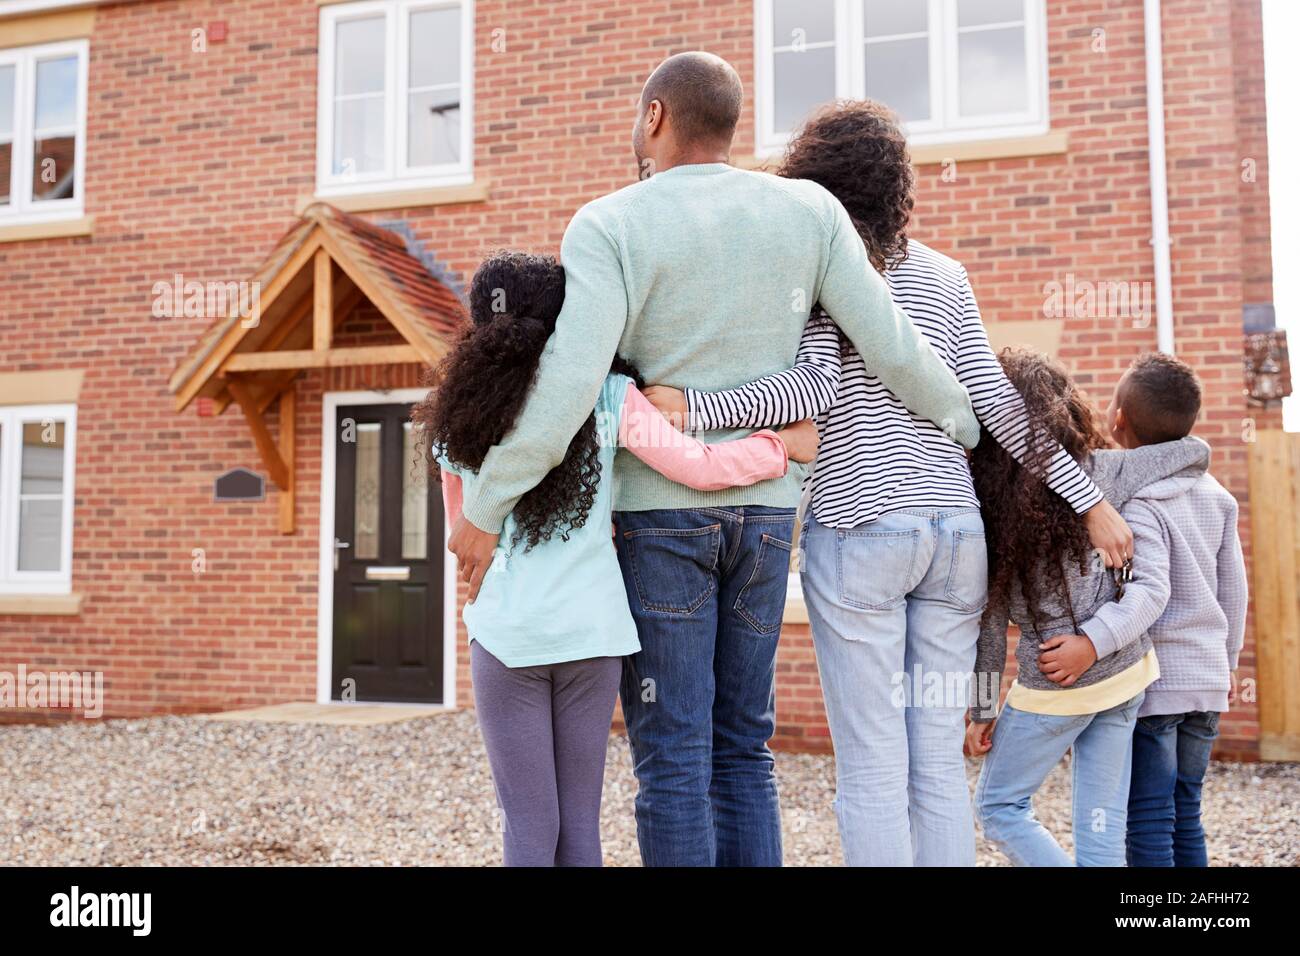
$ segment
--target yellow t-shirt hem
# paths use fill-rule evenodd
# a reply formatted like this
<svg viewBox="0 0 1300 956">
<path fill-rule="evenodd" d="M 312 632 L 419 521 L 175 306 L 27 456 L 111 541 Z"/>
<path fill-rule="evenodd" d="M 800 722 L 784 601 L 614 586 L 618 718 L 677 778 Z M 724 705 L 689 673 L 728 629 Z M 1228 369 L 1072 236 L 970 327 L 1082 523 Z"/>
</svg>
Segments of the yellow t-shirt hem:
<svg viewBox="0 0 1300 956">
<path fill-rule="evenodd" d="M 1006 704 L 1024 712 L 1058 716 L 1073 716 L 1098 713 L 1120 705 L 1133 698 L 1160 677 L 1158 661 L 1153 648 L 1142 658 L 1121 672 L 1091 685 L 1053 690 L 1027 688 L 1014 681 L 1009 690 Z"/>
</svg>

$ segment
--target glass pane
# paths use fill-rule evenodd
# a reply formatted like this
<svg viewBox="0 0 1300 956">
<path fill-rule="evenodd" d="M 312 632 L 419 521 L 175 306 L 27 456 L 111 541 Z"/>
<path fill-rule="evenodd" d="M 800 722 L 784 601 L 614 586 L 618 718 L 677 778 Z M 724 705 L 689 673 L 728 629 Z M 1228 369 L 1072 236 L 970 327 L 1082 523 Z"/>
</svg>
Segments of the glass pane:
<svg viewBox="0 0 1300 956">
<path fill-rule="evenodd" d="M 12 65 L 0 66 L 0 205 L 6 205 L 10 202 L 13 152 L 15 77 L 15 67 Z"/>
<path fill-rule="evenodd" d="M 458 82 L 460 77 L 460 11 L 457 6 L 411 13 L 410 19 L 409 60 L 409 86 L 415 88 Z"/>
<path fill-rule="evenodd" d="M 18 571 L 60 571 L 65 433 L 64 423 L 50 422 L 23 422 L 19 488 Z"/>
<path fill-rule="evenodd" d="M 868 43 L 866 49 L 866 96 L 884 103 L 894 109 L 905 122 L 930 120 L 929 42 L 926 38 Z"/>
<path fill-rule="evenodd" d="M 36 140 L 33 147 L 32 196 L 35 201 L 45 201 L 75 197 L 76 181 L 76 137 L 71 135 Z"/>
<path fill-rule="evenodd" d="M 380 470 L 382 427 L 379 423 L 358 423 L 356 434 L 356 469 L 354 499 L 355 516 L 354 523 L 354 557 L 358 559 L 377 559 L 379 554 L 380 510 Z"/>
<path fill-rule="evenodd" d="M 353 175 L 379 171 L 384 168 L 384 101 L 382 95 L 339 101 L 335 107 L 334 152 L 333 175 Z"/>
<path fill-rule="evenodd" d="M 407 422 L 404 427 L 402 525 L 402 558 L 407 559 L 426 559 L 427 553 L 428 465 L 416 442 L 417 434 L 411 423 Z"/>
<path fill-rule="evenodd" d="M 995 23 L 1002 23 L 1023 21 L 1025 15 L 1024 0 L 958 0 L 958 28 Z"/>
<path fill-rule="evenodd" d="M 15 67 L 11 65 L 0 66 L 0 140 L 9 141 L 13 134 Z"/>
<path fill-rule="evenodd" d="M 1028 108 L 1028 88 L 1024 29 L 1019 27 L 958 34 L 959 107 L 962 117 L 1023 112 Z"/>
<path fill-rule="evenodd" d="M 0 146 L 0 205 L 6 205 L 10 202 L 12 171 L 12 154 L 13 150 L 12 143 L 6 143 Z"/>
<path fill-rule="evenodd" d="M 912 0 L 908 3 L 897 0 L 863 0 L 865 31 L 865 37 L 879 37 L 918 32 L 925 32 L 928 28 L 928 3 L 923 0 Z"/>
<path fill-rule="evenodd" d="M 385 86 L 385 21 L 383 15 L 367 18 L 343 21 L 336 25 L 336 69 L 335 92 L 340 95 L 382 92 Z"/>
<path fill-rule="evenodd" d="M 25 422 L 22 427 L 23 441 L 20 483 L 20 495 L 61 495 L 63 488 L 63 468 L 65 433 L 64 422 Z"/>
<path fill-rule="evenodd" d="M 459 162 L 460 153 L 460 130 L 459 87 L 451 89 L 410 94 L 408 101 L 408 164 L 413 167 Z"/>
<path fill-rule="evenodd" d="M 788 46 L 801 40 L 807 44 L 834 40 L 835 0 L 773 0 L 773 42 L 776 47 Z"/>
<path fill-rule="evenodd" d="M 18 557 L 18 571 L 60 571 L 62 500 L 41 498 L 29 499 L 20 498 Z"/>
<path fill-rule="evenodd" d="M 77 81 L 78 61 L 76 56 L 38 61 L 36 68 L 35 125 L 38 131 L 45 129 L 75 127 L 76 121 Z"/>
<path fill-rule="evenodd" d="M 776 132 L 789 132 L 794 130 L 815 106 L 835 99 L 835 48 L 822 48 L 800 52 L 781 52 L 774 55 L 774 123 Z"/>
</svg>

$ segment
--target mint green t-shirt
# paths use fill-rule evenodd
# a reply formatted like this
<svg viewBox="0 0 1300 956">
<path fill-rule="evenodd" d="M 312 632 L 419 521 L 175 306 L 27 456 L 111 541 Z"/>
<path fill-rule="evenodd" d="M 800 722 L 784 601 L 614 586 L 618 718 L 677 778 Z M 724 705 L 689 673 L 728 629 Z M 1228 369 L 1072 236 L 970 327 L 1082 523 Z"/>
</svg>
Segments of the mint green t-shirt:
<svg viewBox="0 0 1300 956">
<path fill-rule="evenodd" d="M 614 459 L 618 449 L 619 424 L 629 377 L 610 374 L 600 391 L 595 410 L 600 443 L 601 476 L 596 498 L 584 525 L 570 532 L 567 541 L 556 535 L 525 552 L 523 543 L 510 546 L 518 526 L 512 513 L 506 518 L 498 546 L 475 602 L 465 605 L 463 615 L 470 642 L 477 641 L 507 667 L 537 666 L 604 656 L 625 656 L 641 650 L 631 615 L 610 527 L 614 498 Z M 441 455 L 437 458 L 442 469 L 460 475 L 467 496 L 479 480 L 478 473 L 460 469 Z"/>
</svg>

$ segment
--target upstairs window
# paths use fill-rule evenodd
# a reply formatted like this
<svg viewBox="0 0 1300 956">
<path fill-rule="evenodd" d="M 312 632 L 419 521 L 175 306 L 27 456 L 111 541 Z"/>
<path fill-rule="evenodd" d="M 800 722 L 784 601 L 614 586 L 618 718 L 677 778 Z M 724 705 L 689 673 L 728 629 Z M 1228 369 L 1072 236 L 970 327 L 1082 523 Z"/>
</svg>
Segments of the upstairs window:
<svg viewBox="0 0 1300 956">
<path fill-rule="evenodd" d="M 0 50 L 0 224 L 35 222 L 79 217 L 83 212 L 83 177 L 86 119 L 87 42 L 82 41 Z"/>
<path fill-rule="evenodd" d="M 761 155 L 779 150 L 813 108 L 837 98 L 872 98 L 886 103 L 900 114 L 911 141 L 919 144 L 1032 135 L 1048 131 L 1045 13 L 1041 0 L 756 0 L 758 150 Z"/>
<path fill-rule="evenodd" d="M 473 10 L 471 0 L 370 0 L 363 2 L 328 6 L 321 10 L 321 26 L 318 129 L 318 194 L 324 196 L 470 182 L 472 176 Z"/>
</svg>

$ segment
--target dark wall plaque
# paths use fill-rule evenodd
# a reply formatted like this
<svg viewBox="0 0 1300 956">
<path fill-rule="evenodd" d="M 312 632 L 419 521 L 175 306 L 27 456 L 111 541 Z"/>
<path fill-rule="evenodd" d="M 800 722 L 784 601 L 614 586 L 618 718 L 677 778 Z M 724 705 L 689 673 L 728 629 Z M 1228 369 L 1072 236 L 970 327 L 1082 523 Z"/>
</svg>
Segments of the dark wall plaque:
<svg viewBox="0 0 1300 956">
<path fill-rule="evenodd" d="M 214 501 L 238 501 L 261 500 L 265 499 L 265 479 L 260 475 L 243 468 L 235 468 L 221 475 L 214 481 Z"/>
</svg>

